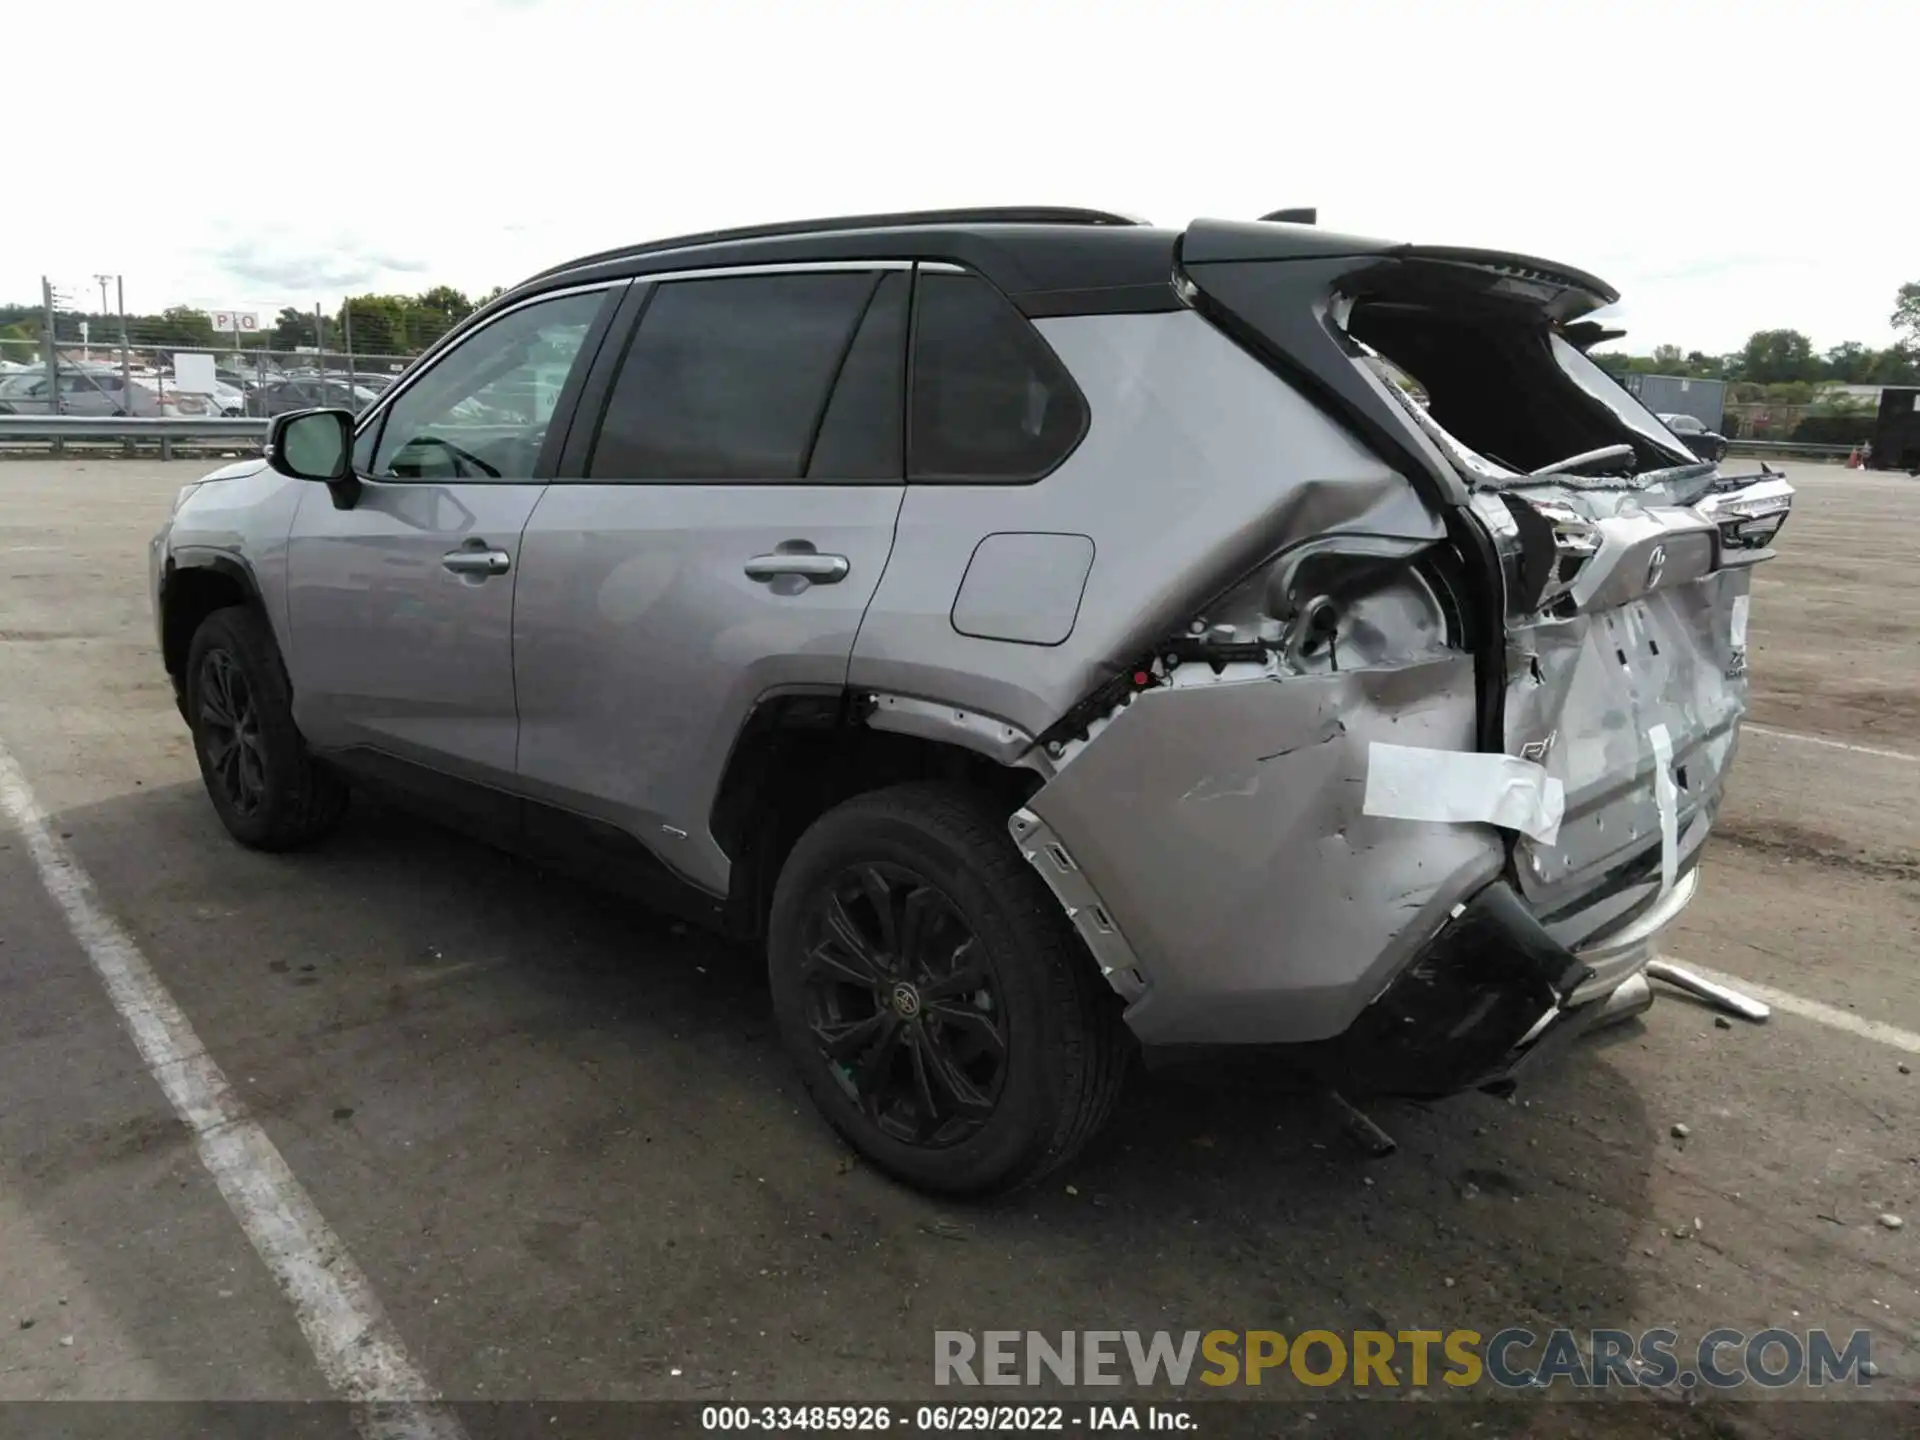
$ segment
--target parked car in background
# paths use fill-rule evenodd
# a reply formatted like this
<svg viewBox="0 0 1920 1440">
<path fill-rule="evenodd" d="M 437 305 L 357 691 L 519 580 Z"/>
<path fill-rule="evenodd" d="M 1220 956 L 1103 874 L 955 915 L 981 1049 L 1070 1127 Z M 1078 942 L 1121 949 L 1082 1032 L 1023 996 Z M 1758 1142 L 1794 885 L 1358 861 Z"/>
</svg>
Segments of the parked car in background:
<svg viewBox="0 0 1920 1440">
<path fill-rule="evenodd" d="M 1658 417 L 1667 428 L 1684 442 L 1691 451 L 1702 459 L 1717 462 L 1725 457 L 1729 443 L 1722 434 L 1709 428 L 1698 418 L 1688 414 L 1665 414 Z"/>
<path fill-rule="evenodd" d="M 478 310 L 360 416 L 326 409 L 275 418 L 265 452 L 184 487 L 149 553 L 158 642 L 215 812 L 239 843 L 279 851 L 318 840 L 343 818 L 351 779 L 401 793 L 468 832 L 631 890 L 763 948 L 776 1027 L 824 1117 L 880 1169 L 936 1192 L 982 1192 L 1027 1183 L 1076 1152 L 1110 1113 L 1134 1051 L 1254 1046 L 1334 1091 L 1429 1097 L 1495 1089 L 1646 997 L 1645 965 L 1693 896 L 1748 702 L 1748 589 L 1793 500 L 1781 478 L 1721 475 L 1560 333 L 1620 296 L 1591 274 L 1528 256 L 1330 235 L 1301 224 L 1204 220 L 1169 230 L 1094 211 L 995 210 L 815 221 L 642 245 L 556 266 Z M 1371 351 L 1417 382 L 1428 405 L 1364 368 Z"/>
<path fill-rule="evenodd" d="M 337 407 L 357 412 L 377 399 L 375 392 L 361 385 L 350 385 L 347 381 L 321 377 L 289 378 L 272 381 L 245 397 L 245 413 L 251 416 L 268 417 L 308 408 Z"/>
<path fill-rule="evenodd" d="M 0 412 L 27 415 L 129 416 L 149 418 L 182 417 L 197 418 L 221 413 L 211 397 L 166 390 L 161 378 L 126 377 L 120 371 L 98 368 L 60 369 L 56 404 L 49 404 L 49 384 L 44 370 L 13 375 L 0 382 Z"/>
<path fill-rule="evenodd" d="M 213 389 L 207 396 L 215 412 L 229 418 L 245 416 L 247 395 L 243 389 L 225 381 L 216 379 Z M 174 388 L 170 379 L 168 386 L 170 391 Z"/>
</svg>

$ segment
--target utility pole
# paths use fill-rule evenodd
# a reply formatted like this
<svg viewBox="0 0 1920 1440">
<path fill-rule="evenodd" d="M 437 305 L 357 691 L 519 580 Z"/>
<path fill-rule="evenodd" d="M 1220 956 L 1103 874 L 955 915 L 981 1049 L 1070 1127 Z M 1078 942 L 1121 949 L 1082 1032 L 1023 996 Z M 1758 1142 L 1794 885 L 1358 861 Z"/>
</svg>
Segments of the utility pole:
<svg viewBox="0 0 1920 1440">
<path fill-rule="evenodd" d="M 43 335 L 46 361 L 48 372 L 48 415 L 58 414 L 58 358 L 55 328 L 55 291 L 50 281 L 44 274 L 42 278 L 43 300 Z"/>
<path fill-rule="evenodd" d="M 350 298 L 343 298 L 342 317 L 343 346 L 345 353 L 348 376 L 347 383 L 347 394 L 345 408 L 351 410 L 355 408 L 353 404 L 354 369 L 353 345 L 351 331 L 351 307 Z"/>
<path fill-rule="evenodd" d="M 116 277 L 106 274 L 96 274 L 94 277 L 99 285 L 101 297 L 101 313 L 103 317 L 108 313 L 107 287 L 109 281 Z"/>
<path fill-rule="evenodd" d="M 115 276 L 116 302 L 119 321 L 123 407 L 130 407 L 132 403 L 130 349 L 126 320 L 123 277 Z"/>
<path fill-rule="evenodd" d="M 55 293 L 49 278 L 42 276 L 44 323 L 44 340 L 47 370 L 47 416 L 52 417 L 60 414 L 58 353 L 55 331 Z M 64 444 L 57 437 L 50 448 L 55 456 L 64 455 Z"/>
</svg>

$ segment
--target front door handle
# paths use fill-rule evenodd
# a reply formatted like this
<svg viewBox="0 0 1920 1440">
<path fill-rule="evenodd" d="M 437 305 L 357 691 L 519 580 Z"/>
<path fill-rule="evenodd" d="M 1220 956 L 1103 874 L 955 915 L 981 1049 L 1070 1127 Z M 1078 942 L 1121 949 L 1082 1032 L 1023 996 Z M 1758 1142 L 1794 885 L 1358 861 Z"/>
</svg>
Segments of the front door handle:
<svg viewBox="0 0 1920 1440">
<path fill-rule="evenodd" d="M 810 551 L 783 551 L 755 556 L 746 562 L 744 569 L 747 576 L 756 581 L 771 581 L 784 576 L 800 577 L 817 584 L 835 583 L 845 578 L 850 570 L 849 560 L 844 555 L 819 553 Z"/>
<path fill-rule="evenodd" d="M 511 565 L 510 557 L 505 551 L 493 548 L 475 547 L 448 551 L 442 558 L 443 569 L 464 576 L 488 577 L 507 573 Z"/>
</svg>

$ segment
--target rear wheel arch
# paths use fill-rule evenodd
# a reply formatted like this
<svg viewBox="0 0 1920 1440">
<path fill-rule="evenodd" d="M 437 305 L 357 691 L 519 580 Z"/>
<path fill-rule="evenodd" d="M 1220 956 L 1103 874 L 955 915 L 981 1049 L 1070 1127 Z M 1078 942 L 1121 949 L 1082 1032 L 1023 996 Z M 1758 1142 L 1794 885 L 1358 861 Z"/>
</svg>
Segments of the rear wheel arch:
<svg viewBox="0 0 1920 1440">
<path fill-rule="evenodd" d="M 750 939 L 763 939 L 778 875 L 796 840 L 823 814 L 856 795 L 917 781 L 942 781 L 982 795 L 1011 817 L 1044 783 L 1039 773 L 1001 762 L 957 743 L 871 728 L 864 722 L 871 707 L 863 695 L 841 690 L 771 695 L 755 706 L 735 739 L 709 812 L 709 832 L 733 865 L 727 905 L 727 929 Z"/>
</svg>

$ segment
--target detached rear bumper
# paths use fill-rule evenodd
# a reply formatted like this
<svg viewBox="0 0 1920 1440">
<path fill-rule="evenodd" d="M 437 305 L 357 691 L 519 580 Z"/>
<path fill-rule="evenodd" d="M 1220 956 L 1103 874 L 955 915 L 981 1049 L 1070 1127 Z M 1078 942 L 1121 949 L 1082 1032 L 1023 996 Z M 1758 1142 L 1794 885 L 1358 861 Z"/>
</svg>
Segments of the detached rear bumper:
<svg viewBox="0 0 1920 1440">
<path fill-rule="evenodd" d="M 1465 659 L 1285 680 L 1224 678 L 1142 692 L 1086 743 L 1010 821 L 1014 839 L 1056 893 L 1112 986 L 1128 1002 L 1127 1023 L 1150 1053 L 1233 1046 L 1280 1050 L 1348 1091 L 1436 1096 L 1490 1083 L 1585 1029 L 1653 956 L 1658 934 L 1692 898 L 1695 853 L 1674 855 L 1678 872 L 1667 885 L 1637 862 L 1563 914 L 1547 915 L 1515 886 L 1506 834 L 1491 823 L 1395 818 L 1398 807 L 1363 804 L 1375 745 L 1429 747 L 1435 765 L 1471 752 L 1473 680 Z"/>
<path fill-rule="evenodd" d="M 1577 953 L 1556 942 L 1507 882 L 1495 882 L 1467 901 L 1349 1030 L 1334 1040 L 1301 1048 L 1297 1060 L 1349 1094 L 1387 1094 L 1433 1098 L 1496 1084 L 1558 1052 L 1601 1019 L 1615 991 L 1642 974 L 1655 953 L 1656 936 L 1691 902 L 1698 871 L 1690 872 L 1661 902 L 1617 934 Z"/>
</svg>

